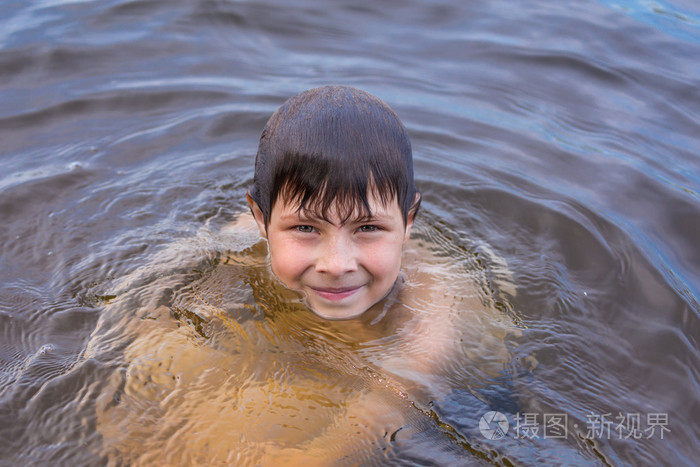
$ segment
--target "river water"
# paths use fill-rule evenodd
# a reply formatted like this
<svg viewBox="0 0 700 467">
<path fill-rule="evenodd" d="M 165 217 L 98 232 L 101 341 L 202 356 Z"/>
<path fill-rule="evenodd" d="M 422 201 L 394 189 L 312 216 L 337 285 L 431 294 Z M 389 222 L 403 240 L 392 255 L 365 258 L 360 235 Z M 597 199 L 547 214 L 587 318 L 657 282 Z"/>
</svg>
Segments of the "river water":
<svg viewBox="0 0 700 467">
<path fill-rule="evenodd" d="M 0 13 L 0 465 L 272 464 L 275 449 L 332 464 L 449 465 L 695 465 L 700 454 L 700 161 L 700 7 L 688 0 L 548 1 L 296 1 L 31 0 L 3 2 Z M 376 364 L 387 355 L 399 360 L 404 350 L 388 329 L 376 336 L 315 320 L 277 286 L 266 268 L 264 245 L 247 233 L 225 230 L 244 210 L 258 139 L 268 117 L 288 96 L 325 83 L 362 87 L 386 101 L 403 120 L 413 141 L 417 183 L 424 200 L 415 235 L 443 262 L 443 290 L 472 281 L 480 306 L 452 306 L 452 327 L 461 333 L 449 362 L 410 375 Z M 480 422 L 487 412 L 500 412 L 505 436 Z M 381 410 L 372 416 L 348 408 L 354 400 L 370 400 Z"/>
</svg>

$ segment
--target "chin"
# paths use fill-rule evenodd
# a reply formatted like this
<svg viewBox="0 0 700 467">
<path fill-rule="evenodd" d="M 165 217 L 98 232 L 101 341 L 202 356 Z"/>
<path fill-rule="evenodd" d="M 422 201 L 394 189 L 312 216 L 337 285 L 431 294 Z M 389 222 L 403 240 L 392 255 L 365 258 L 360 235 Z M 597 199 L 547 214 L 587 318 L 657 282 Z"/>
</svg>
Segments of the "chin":
<svg viewBox="0 0 700 467">
<path fill-rule="evenodd" d="M 327 310 L 319 309 L 308 304 L 310 310 L 315 314 L 321 318 L 327 320 L 334 320 L 338 321 L 343 320 L 349 320 L 357 318 L 363 314 L 367 309 L 355 310 Z"/>
</svg>

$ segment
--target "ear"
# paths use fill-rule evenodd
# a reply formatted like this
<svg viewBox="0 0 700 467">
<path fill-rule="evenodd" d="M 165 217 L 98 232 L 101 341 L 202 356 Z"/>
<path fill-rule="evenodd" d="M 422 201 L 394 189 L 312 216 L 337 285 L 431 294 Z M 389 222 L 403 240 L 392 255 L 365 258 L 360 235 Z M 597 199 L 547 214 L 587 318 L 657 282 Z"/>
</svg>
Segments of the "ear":
<svg viewBox="0 0 700 467">
<path fill-rule="evenodd" d="M 408 240 L 410 236 L 410 232 L 420 205 L 421 199 L 422 198 L 420 193 L 416 192 L 413 202 L 407 214 L 405 233 L 403 243 L 405 244 Z"/>
<path fill-rule="evenodd" d="M 261 235 L 263 238 L 267 238 L 267 229 L 266 227 L 263 213 L 257 204 L 252 198 L 249 194 L 246 194 L 246 199 L 248 203 Z"/>
</svg>

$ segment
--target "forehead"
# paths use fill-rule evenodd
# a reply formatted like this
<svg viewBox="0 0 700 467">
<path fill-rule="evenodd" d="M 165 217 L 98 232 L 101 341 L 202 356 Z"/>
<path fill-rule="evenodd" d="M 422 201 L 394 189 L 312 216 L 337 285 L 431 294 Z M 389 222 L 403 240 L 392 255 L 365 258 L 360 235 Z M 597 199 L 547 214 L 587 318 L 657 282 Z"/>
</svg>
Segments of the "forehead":
<svg viewBox="0 0 700 467">
<path fill-rule="evenodd" d="M 353 221 L 372 219 L 391 219 L 395 218 L 402 219 L 402 212 L 396 196 L 385 202 L 375 193 L 371 190 L 366 194 L 370 212 L 366 213 L 361 200 L 353 200 L 351 207 L 345 202 L 337 199 L 332 202 L 326 212 L 316 212 L 314 200 L 309 203 L 312 207 L 307 206 L 303 208 L 298 200 L 291 200 L 280 196 L 272 209 L 272 216 L 297 218 L 301 217 L 310 218 L 320 218 L 335 224 L 340 224 Z"/>
</svg>

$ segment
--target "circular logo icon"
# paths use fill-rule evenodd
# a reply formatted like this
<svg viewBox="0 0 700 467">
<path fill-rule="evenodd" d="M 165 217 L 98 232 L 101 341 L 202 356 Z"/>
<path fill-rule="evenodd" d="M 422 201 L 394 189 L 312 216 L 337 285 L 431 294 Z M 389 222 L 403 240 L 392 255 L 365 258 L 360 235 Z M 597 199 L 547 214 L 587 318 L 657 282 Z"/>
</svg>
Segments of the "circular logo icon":
<svg viewBox="0 0 700 467">
<path fill-rule="evenodd" d="M 484 437 L 491 440 L 498 440 L 503 438 L 507 434 L 509 427 L 509 423 L 505 415 L 497 411 L 489 411 L 482 416 L 479 422 L 479 430 Z"/>
</svg>

